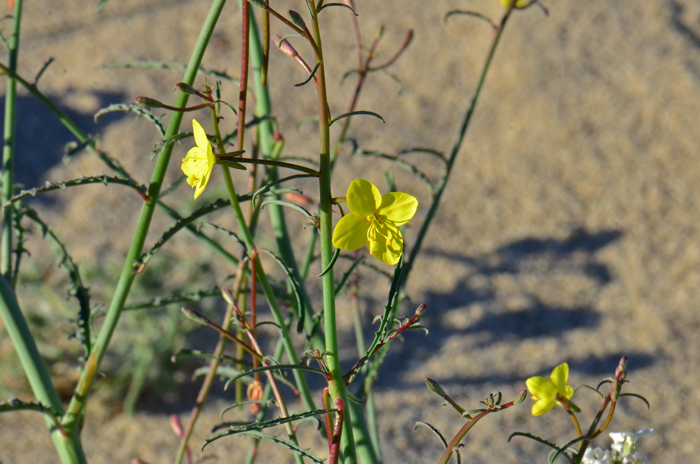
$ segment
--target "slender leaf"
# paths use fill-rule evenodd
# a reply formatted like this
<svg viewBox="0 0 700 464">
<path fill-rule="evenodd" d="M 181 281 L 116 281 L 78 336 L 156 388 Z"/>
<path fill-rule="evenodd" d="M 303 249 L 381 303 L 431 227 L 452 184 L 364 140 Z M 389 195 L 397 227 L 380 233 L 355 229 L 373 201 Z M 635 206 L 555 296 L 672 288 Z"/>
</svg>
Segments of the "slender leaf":
<svg viewBox="0 0 700 464">
<path fill-rule="evenodd" d="M 62 190 L 71 187 L 94 184 L 100 183 L 104 185 L 113 184 L 124 185 L 132 188 L 142 195 L 146 194 L 145 187 L 131 180 L 103 175 L 89 177 L 80 177 L 76 179 L 64 182 L 51 183 L 47 182 L 43 187 L 38 187 L 28 190 L 23 190 L 19 193 L 8 200 L 3 206 L 6 207 L 10 204 L 23 199 L 45 193 L 61 189 Z"/>
<path fill-rule="evenodd" d="M 476 18 L 488 23 L 493 29 L 497 29 L 497 25 L 488 17 L 480 13 L 471 11 L 463 10 L 452 10 L 446 14 L 444 20 L 447 21 L 450 17 L 460 15 L 464 15 Z"/>
<path fill-rule="evenodd" d="M 444 437 L 439 430 L 430 424 L 426 422 L 422 421 L 417 421 L 414 426 L 414 430 L 416 430 L 419 426 L 423 426 L 428 428 L 437 435 L 440 439 L 445 449 L 448 447 L 448 443 Z"/>
<path fill-rule="evenodd" d="M 341 119 L 358 115 L 368 115 L 373 116 L 379 119 L 385 124 L 385 121 L 382 116 L 376 113 L 371 111 L 360 110 L 358 111 L 354 111 L 342 114 L 335 118 L 331 120 L 330 125 L 337 121 Z"/>
<path fill-rule="evenodd" d="M 203 450 L 207 445 L 223 437 L 246 432 L 263 430 L 267 428 L 298 421 L 312 417 L 321 416 L 331 413 L 337 412 L 337 409 L 320 409 L 318 410 L 308 411 L 298 414 L 278 418 L 273 420 L 257 422 L 244 425 L 231 425 L 227 431 L 220 433 L 209 438 L 205 441 L 201 449 Z"/>
<path fill-rule="evenodd" d="M 293 203 L 281 200 L 270 199 L 262 203 L 261 209 L 270 204 L 275 204 L 289 207 L 296 210 L 300 212 L 306 216 L 313 221 L 314 217 L 309 211 L 302 207 Z"/>
<path fill-rule="evenodd" d="M 583 386 L 579 386 L 574 389 L 574 393 L 579 390 L 579 389 L 584 388 L 588 389 L 598 394 L 601 400 L 603 400 L 605 397 L 601 392 L 594 388 L 587 385 L 581 385 Z"/>
<path fill-rule="evenodd" d="M 136 104 L 113 104 L 101 109 L 93 116 L 96 123 L 102 115 L 114 112 L 130 112 L 134 113 L 139 117 L 143 117 L 152 123 L 156 128 L 163 139 L 165 136 L 165 129 L 160 122 L 160 117 L 156 117 L 149 108 Z"/>
<path fill-rule="evenodd" d="M 628 396 L 637 398 L 643 401 L 646 405 L 648 410 L 650 409 L 650 405 L 648 401 L 642 396 L 638 394 L 632 393 L 622 393 L 621 392 L 620 397 Z"/>
<path fill-rule="evenodd" d="M 561 455 L 567 451 L 570 450 L 575 452 L 575 449 L 572 448 L 572 445 L 583 441 L 588 439 L 588 437 L 578 437 L 572 440 L 568 443 L 562 447 L 557 450 L 557 452 L 550 456 L 549 460 L 549 464 L 554 464 L 560 455 Z"/>
<path fill-rule="evenodd" d="M 328 272 L 332 269 L 340 254 L 341 249 L 336 249 L 330 261 L 327 266 L 317 277 L 321 278 L 322 277 Z"/>
<path fill-rule="evenodd" d="M 559 449 L 558 445 L 555 444 L 544 439 L 527 432 L 513 432 L 508 439 L 508 443 L 513 437 L 520 436 L 531 439 L 547 446 L 555 450 Z"/>
<path fill-rule="evenodd" d="M 348 9 L 352 12 L 353 15 L 358 16 L 350 5 L 342 3 L 328 3 L 323 5 L 322 6 L 322 7 L 318 9 L 318 13 L 319 12 L 328 7 L 333 7 L 331 6 L 340 7 L 344 7 Z"/>
<path fill-rule="evenodd" d="M 296 87 L 300 87 L 303 86 L 312 80 L 314 77 L 322 62 L 318 62 L 312 71 L 307 78 L 302 82 L 293 85 Z"/>
</svg>

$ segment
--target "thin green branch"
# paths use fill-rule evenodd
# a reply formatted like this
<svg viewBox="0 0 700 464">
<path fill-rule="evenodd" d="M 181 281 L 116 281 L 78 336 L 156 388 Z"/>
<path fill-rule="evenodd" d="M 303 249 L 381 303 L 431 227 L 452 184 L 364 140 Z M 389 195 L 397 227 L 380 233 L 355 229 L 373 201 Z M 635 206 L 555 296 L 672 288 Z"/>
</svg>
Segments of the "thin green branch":
<svg viewBox="0 0 700 464">
<path fill-rule="evenodd" d="M 125 263 L 111 304 L 102 327 L 81 376 L 62 422 L 65 428 L 76 431 L 83 418 L 86 403 L 94 378 L 97 373 L 119 319 L 123 307 L 136 274 L 134 273 L 133 264 L 140 256 L 157 202 L 158 197 L 168 166 L 173 145 L 165 148 L 157 159 L 148 190 L 148 200 L 144 203 Z M 199 36 L 183 79 L 185 83 L 192 85 L 213 30 L 225 3 L 225 0 L 214 0 Z M 182 116 L 182 112 L 173 112 L 166 131 L 166 139 L 178 132 Z M 187 107 L 188 94 L 180 93 L 177 98 L 175 106 L 181 108 Z"/>
</svg>

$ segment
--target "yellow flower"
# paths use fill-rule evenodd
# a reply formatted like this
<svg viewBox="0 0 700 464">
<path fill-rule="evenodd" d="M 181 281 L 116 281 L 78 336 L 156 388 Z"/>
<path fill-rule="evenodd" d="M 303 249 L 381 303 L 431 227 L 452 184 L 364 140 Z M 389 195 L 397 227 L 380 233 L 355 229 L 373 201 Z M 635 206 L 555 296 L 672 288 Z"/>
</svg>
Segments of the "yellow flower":
<svg viewBox="0 0 700 464">
<path fill-rule="evenodd" d="M 527 387 L 532 396 L 532 399 L 536 401 L 532 409 L 532 415 L 537 416 L 547 413 L 556 405 L 561 403 L 556 397 L 559 395 L 567 400 L 571 398 L 574 392 L 572 387 L 567 385 L 569 368 L 567 363 L 562 363 L 553 370 L 551 376 L 551 380 L 540 376 L 532 377 L 526 380 Z"/>
<path fill-rule="evenodd" d="M 517 8 L 523 8 L 530 5 L 532 2 L 532 0 L 516 0 L 514 7 Z M 511 0 L 501 0 L 501 2 L 504 8 L 508 8 L 511 2 Z"/>
<path fill-rule="evenodd" d="M 418 204 L 416 198 L 406 193 L 394 192 L 381 195 L 377 187 L 370 182 L 362 179 L 357 179 L 352 182 L 347 191 L 346 199 L 351 212 L 344 216 L 337 224 L 333 234 L 333 244 L 336 248 L 348 251 L 357 250 L 367 244 L 371 254 L 379 260 L 387 264 L 393 265 L 397 264 L 403 251 L 403 239 L 398 227 L 408 222 L 416 212 Z"/>
<path fill-rule="evenodd" d="M 194 195 L 195 199 L 202 193 L 208 182 L 214 165 L 216 164 L 216 159 L 211 145 L 201 125 L 196 120 L 192 120 L 195 141 L 197 146 L 189 150 L 186 156 L 182 161 L 182 170 L 187 177 L 187 182 L 191 187 L 196 187 Z"/>
</svg>

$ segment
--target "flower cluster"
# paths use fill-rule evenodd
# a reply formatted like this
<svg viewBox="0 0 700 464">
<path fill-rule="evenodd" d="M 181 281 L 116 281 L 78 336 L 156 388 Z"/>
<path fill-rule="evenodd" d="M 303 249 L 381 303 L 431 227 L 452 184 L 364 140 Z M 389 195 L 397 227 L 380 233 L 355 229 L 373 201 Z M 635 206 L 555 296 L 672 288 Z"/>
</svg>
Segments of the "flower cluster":
<svg viewBox="0 0 700 464">
<path fill-rule="evenodd" d="M 613 432 L 608 435 L 614 440 L 610 450 L 604 450 L 598 447 L 592 449 L 590 448 L 586 450 L 582 461 L 583 464 L 648 464 L 647 457 L 639 453 L 635 452 L 635 446 L 637 439 L 653 432 L 653 429 L 646 429 L 636 433 L 630 432 Z"/>
</svg>

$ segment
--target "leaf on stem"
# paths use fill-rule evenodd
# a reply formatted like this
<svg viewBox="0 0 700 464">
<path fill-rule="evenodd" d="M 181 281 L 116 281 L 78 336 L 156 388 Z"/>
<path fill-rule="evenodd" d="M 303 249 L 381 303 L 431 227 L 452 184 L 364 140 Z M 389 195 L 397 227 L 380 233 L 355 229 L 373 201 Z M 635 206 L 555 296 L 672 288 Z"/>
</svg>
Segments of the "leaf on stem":
<svg viewBox="0 0 700 464">
<path fill-rule="evenodd" d="M 6 208 L 11 204 L 29 197 L 34 197 L 37 195 L 61 189 L 64 190 L 69 187 L 102 183 L 103 185 L 114 184 L 124 185 L 132 188 L 144 196 L 146 192 L 146 188 L 132 180 L 102 175 L 90 177 L 81 177 L 70 181 L 51 183 L 47 182 L 43 187 L 38 187 L 28 190 L 22 190 L 16 195 L 10 198 L 2 207 Z"/>
<path fill-rule="evenodd" d="M 318 9 L 318 13 L 319 12 L 328 7 L 344 7 L 350 10 L 351 12 L 354 16 L 358 16 L 350 5 L 342 3 L 328 3 L 323 5 Z"/>
<path fill-rule="evenodd" d="M 288 423 L 295 422 L 311 417 L 322 416 L 326 414 L 337 412 L 337 409 L 318 409 L 320 410 L 307 411 L 302 413 L 279 418 L 268 421 L 261 421 L 243 425 L 231 425 L 228 430 L 213 436 L 207 439 L 202 446 L 202 450 L 211 443 L 226 436 L 253 431 L 259 431 L 271 427 Z"/>
<path fill-rule="evenodd" d="M 143 117 L 153 124 L 158 131 L 161 138 L 165 138 L 165 129 L 160 122 L 160 117 L 156 117 L 149 108 L 136 104 L 125 104 L 112 104 L 107 107 L 101 109 L 93 116 L 96 123 L 100 117 L 106 114 L 114 112 L 130 112 L 134 113 L 139 117 Z"/>
<path fill-rule="evenodd" d="M 318 62 L 309 75 L 307 79 L 302 82 L 293 85 L 296 87 L 300 87 L 303 86 L 312 80 L 315 76 L 315 75 L 321 64 L 321 62 Z"/>
<path fill-rule="evenodd" d="M 360 115 L 368 115 L 373 116 L 379 119 L 385 124 L 385 121 L 382 116 L 374 112 L 370 111 L 362 110 L 354 111 L 342 114 L 331 120 L 329 125 L 331 125 L 335 122 L 341 119 L 353 116 Z"/>
<path fill-rule="evenodd" d="M 621 397 L 628 396 L 637 398 L 643 401 L 646 405 L 648 410 L 650 409 L 650 405 L 647 399 L 642 396 L 638 394 L 632 393 L 621 393 L 619 396 Z"/>
<path fill-rule="evenodd" d="M 423 426 L 428 428 L 437 435 L 440 439 L 445 449 L 448 447 L 448 443 L 444 437 L 439 430 L 430 424 L 426 422 L 422 421 L 417 421 L 414 426 L 414 430 L 416 430 L 419 426 Z"/>
<path fill-rule="evenodd" d="M 324 276 L 326 274 L 332 269 L 340 254 L 341 249 L 335 249 L 335 251 L 330 261 L 327 266 L 317 277 L 320 278 Z"/>
<path fill-rule="evenodd" d="M 498 26 L 488 17 L 480 13 L 466 10 L 452 10 L 445 15 L 444 19 L 445 23 L 450 17 L 460 15 L 464 15 L 476 18 L 481 20 L 487 23 L 495 30 Z"/>
</svg>

